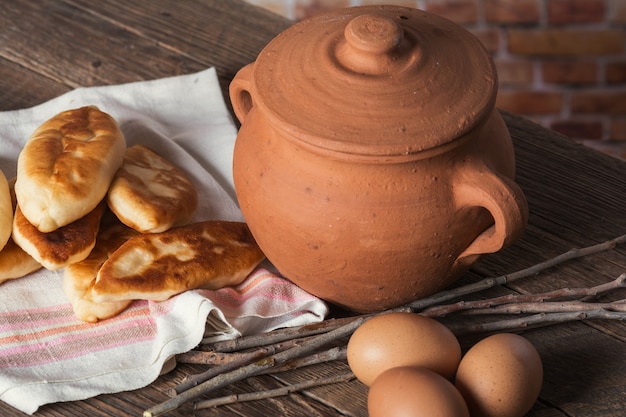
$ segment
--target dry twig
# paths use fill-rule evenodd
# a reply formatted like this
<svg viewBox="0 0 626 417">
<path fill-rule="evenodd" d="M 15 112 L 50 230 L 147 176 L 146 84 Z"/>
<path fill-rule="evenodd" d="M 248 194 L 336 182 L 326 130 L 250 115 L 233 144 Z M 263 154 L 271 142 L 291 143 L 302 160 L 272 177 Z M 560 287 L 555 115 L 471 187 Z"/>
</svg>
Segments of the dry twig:
<svg viewBox="0 0 626 417">
<path fill-rule="evenodd" d="M 213 342 L 205 349 L 214 352 L 233 352 L 245 349 L 268 345 L 300 338 L 321 334 L 337 328 L 354 320 L 354 316 L 349 318 L 331 319 L 318 323 L 308 324 L 300 326 L 278 329 L 268 333 L 243 336 L 235 339 Z M 204 341 L 201 345 L 205 345 Z"/>
<path fill-rule="evenodd" d="M 259 345 L 260 339 L 253 342 L 259 346 L 253 346 L 254 350 L 248 350 L 244 352 L 237 351 L 230 349 L 226 352 L 222 351 L 206 350 L 196 350 L 181 354 L 177 356 L 177 360 L 182 363 L 191 363 L 211 365 L 219 365 L 231 362 L 235 360 L 246 361 L 246 359 L 257 360 L 261 357 L 268 356 L 275 353 L 286 350 L 293 347 L 307 342 L 312 336 L 302 338 L 286 340 L 281 340 L 275 343 Z M 270 342 L 276 338 L 270 337 L 267 342 Z M 221 341 L 215 343 L 222 343 Z M 266 334 L 271 335 L 271 333 Z"/>
<path fill-rule="evenodd" d="M 506 330 L 525 329 L 539 327 L 557 323 L 562 323 L 570 321 L 577 321 L 593 319 L 626 320 L 626 312 L 619 312 L 609 311 L 602 309 L 596 309 L 596 310 L 549 313 L 541 313 L 514 319 L 495 321 L 493 322 L 473 324 L 464 323 L 459 325 L 451 324 L 451 330 L 458 336 L 462 336 L 471 334 L 500 332 Z"/>
<path fill-rule="evenodd" d="M 194 404 L 194 409 L 202 409 L 214 407 L 221 405 L 272 398 L 291 394 L 291 393 L 319 386 L 345 382 L 355 378 L 351 371 L 337 375 L 298 383 L 271 390 L 253 392 L 251 393 L 238 394 L 201 401 Z"/>
<path fill-rule="evenodd" d="M 546 306 L 545 300 L 552 300 L 560 298 L 575 298 L 594 296 L 613 290 L 626 287 L 626 272 L 614 280 L 603 284 L 588 288 L 563 288 L 548 292 L 533 294 L 510 294 L 483 300 L 465 301 L 461 301 L 453 304 L 432 306 L 420 312 L 428 317 L 442 317 L 457 311 L 464 310 L 472 310 L 485 309 L 496 312 L 494 306 L 517 303 L 539 303 Z"/>
<path fill-rule="evenodd" d="M 304 326 L 285 329 L 267 334 L 237 339 L 233 341 L 215 343 L 210 348 L 211 352 L 233 352 L 246 348 L 256 348 L 310 335 L 306 344 L 298 344 L 278 352 L 272 347 L 253 350 L 245 361 L 240 355 L 241 364 L 258 356 L 262 359 L 242 365 L 224 363 L 229 367 L 207 372 L 189 384 L 194 386 L 181 392 L 174 397 L 145 411 L 143 417 L 155 417 L 175 409 L 187 402 L 236 381 L 263 373 L 274 372 L 313 363 L 345 357 L 345 349 L 333 348 L 333 354 L 318 353 L 309 355 L 318 349 L 342 338 L 350 336 L 359 326 L 371 317 L 397 311 L 418 312 L 449 300 L 528 277 L 567 261 L 614 248 L 617 244 L 626 242 L 626 234 L 614 239 L 592 246 L 570 250 L 558 256 L 514 273 L 486 279 L 475 283 L 440 292 L 404 306 L 379 313 L 326 321 L 312 326 Z M 622 309 L 622 301 L 599 305 L 585 311 L 563 311 L 564 307 L 556 312 L 544 312 L 519 318 L 478 324 L 465 324 L 452 330 L 458 335 L 481 332 L 485 333 L 538 326 L 558 322 L 592 319 L 609 319 L 626 320 L 626 313 Z M 563 289 L 544 294 L 508 296 L 483 301 L 485 308 L 497 311 L 491 306 L 517 302 L 517 306 L 502 307 L 505 313 L 531 311 L 545 299 L 570 296 L 587 296 L 624 286 L 625 273 L 613 282 L 582 290 Z M 443 315 L 466 308 L 469 303 L 464 302 L 424 310 L 425 315 L 437 314 Z M 210 400 L 199 403 L 200 407 L 211 407 L 224 400 Z M 245 398 L 258 399 L 261 394 L 253 393 Z M 244 401 L 241 394 L 233 401 Z M 523 297 L 527 297 L 527 305 L 522 305 Z M 290 392 L 286 386 L 281 392 Z M 550 303 L 562 306 L 567 303 Z M 610 307 L 613 311 L 601 307 Z"/>
<path fill-rule="evenodd" d="M 183 404 L 209 392 L 225 386 L 232 383 L 260 373 L 275 366 L 284 364 L 289 360 L 297 358 L 314 351 L 328 344 L 333 341 L 349 335 L 359 326 L 365 321 L 365 318 L 359 318 L 351 322 L 327 333 L 322 334 L 313 338 L 306 344 L 296 346 L 282 352 L 277 353 L 258 361 L 216 376 L 188 390 L 181 393 L 173 398 L 144 411 L 144 417 L 155 417 L 176 409 Z"/>
<path fill-rule="evenodd" d="M 267 350 L 258 350 L 248 355 L 244 355 L 238 356 L 229 361 L 213 367 L 202 373 L 191 376 L 185 379 L 182 383 L 171 389 L 168 393 L 171 397 L 173 397 L 182 392 L 192 388 L 205 381 L 223 373 L 229 372 L 233 370 L 261 359 L 265 357 L 269 354 Z M 182 363 L 179 358 L 177 356 L 177 361 Z M 202 354 L 206 352 L 198 352 Z"/>
<path fill-rule="evenodd" d="M 227 362 L 223 362 L 202 373 L 191 376 L 187 378 L 180 384 L 170 390 L 169 394 L 173 396 L 191 388 L 218 375 L 262 359 L 280 350 L 267 349 L 267 346 L 250 352 L 244 355 L 233 357 L 231 361 Z M 328 350 L 299 358 L 290 360 L 280 365 L 275 366 L 270 369 L 271 372 L 278 372 L 295 369 L 314 364 L 336 360 L 341 360 L 346 358 L 346 348 L 337 347 Z M 212 353 L 195 351 L 196 356 L 210 355 Z M 178 363 L 184 363 L 185 356 L 182 361 L 177 358 Z M 266 371 L 259 374 L 268 373 Z"/>
<path fill-rule="evenodd" d="M 579 301 L 549 302 L 510 303 L 488 308 L 481 308 L 469 309 L 462 312 L 463 315 L 479 315 L 516 314 L 546 313 L 567 312 L 577 312 L 581 313 L 593 310 L 600 310 L 626 313 L 626 300 L 618 300 L 618 301 L 603 303 L 591 303 Z"/>
<path fill-rule="evenodd" d="M 300 358 L 293 359 L 264 373 L 270 373 L 287 371 L 315 364 L 339 360 L 345 360 L 347 356 L 347 346 L 336 347 L 320 352 Z"/>
</svg>

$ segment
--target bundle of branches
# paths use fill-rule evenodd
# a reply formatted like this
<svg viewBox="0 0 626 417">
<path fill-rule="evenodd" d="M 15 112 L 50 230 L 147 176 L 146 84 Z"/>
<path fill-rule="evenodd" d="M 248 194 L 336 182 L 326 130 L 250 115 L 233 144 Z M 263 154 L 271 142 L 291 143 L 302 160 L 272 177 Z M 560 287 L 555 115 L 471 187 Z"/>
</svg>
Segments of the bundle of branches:
<svg viewBox="0 0 626 417">
<path fill-rule="evenodd" d="M 574 249 L 528 268 L 509 274 L 483 280 L 467 285 L 443 291 L 404 306 L 373 314 L 367 314 L 327 320 L 320 323 L 277 330 L 259 335 L 246 336 L 236 339 L 200 345 L 197 349 L 178 356 L 177 362 L 211 365 L 207 371 L 190 377 L 170 391 L 172 398 L 145 411 L 143 417 L 154 417 L 162 415 L 211 392 L 237 381 L 261 374 L 274 373 L 328 361 L 345 360 L 347 339 L 360 325 L 373 316 L 395 312 L 412 312 L 435 318 L 453 315 L 491 315 L 499 319 L 483 322 L 459 322 L 450 328 L 458 336 L 476 333 L 488 333 L 548 325 L 561 322 L 595 319 L 626 320 L 626 299 L 607 302 L 594 302 L 597 296 L 619 288 L 626 288 L 626 272 L 610 282 L 587 288 L 562 288 L 548 292 L 533 294 L 511 294 L 482 300 L 450 302 L 471 294 L 528 277 L 567 261 L 614 248 L 618 244 L 626 242 L 626 234 L 596 245 Z M 199 409 L 237 402 L 256 400 L 286 394 L 320 385 L 346 381 L 355 377 L 348 372 L 330 377 L 287 386 L 274 390 L 227 396 L 194 402 L 194 408 Z M 501 318 L 514 313 L 515 318 Z"/>
</svg>

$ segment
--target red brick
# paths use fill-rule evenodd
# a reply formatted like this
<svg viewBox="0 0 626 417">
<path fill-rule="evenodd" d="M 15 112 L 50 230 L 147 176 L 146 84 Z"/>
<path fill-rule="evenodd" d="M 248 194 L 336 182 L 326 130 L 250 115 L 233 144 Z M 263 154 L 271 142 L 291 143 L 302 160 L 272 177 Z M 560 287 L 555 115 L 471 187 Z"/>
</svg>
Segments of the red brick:
<svg viewBox="0 0 626 417">
<path fill-rule="evenodd" d="M 386 4 L 400 6 L 405 7 L 416 8 L 416 0 L 395 0 L 391 1 L 371 0 L 360 0 L 359 5 L 375 5 Z M 330 0 L 327 3 L 331 3 L 334 1 Z"/>
<path fill-rule="evenodd" d="M 532 84 L 534 74 L 532 61 L 526 60 L 516 60 L 494 59 L 497 70 L 500 85 L 506 85 L 515 86 L 528 85 Z"/>
<path fill-rule="evenodd" d="M 549 24 L 589 23 L 596 22 L 603 22 L 605 18 L 606 10 L 605 0 L 548 0 L 548 20 Z"/>
<path fill-rule="evenodd" d="M 560 113 L 563 102 L 563 94 L 556 92 L 535 91 L 505 90 L 501 89 L 497 97 L 496 103 L 497 107 L 501 108 L 510 112 L 520 114 L 555 114 Z"/>
<path fill-rule="evenodd" d="M 539 0 L 484 0 L 485 16 L 487 21 L 493 23 L 511 23 L 515 24 L 526 23 L 538 23 L 540 16 L 540 7 Z"/>
<path fill-rule="evenodd" d="M 299 2 L 295 2 L 295 16 L 297 20 L 300 20 L 315 15 L 328 12 L 337 9 L 351 6 L 350 0 L 309 0 L 311 1 Z"/>
<path fill-rule="evenodd" d="M 476 23 L 478 19 L 478 9 L 476 0 L 450 0 L 446 1 L 436 0 L 427 0 L 425 7 L 426 11 L 442 16 L 455 22 L 461 24 L 467 24 Z"/>
<path fill-rule="evenodd" d="M 606 79 L 607 83 L 613 84 L 626 83 L 626 61 L 616 61 L 607 63 L 606 72 Z"/>
<path fill-rule="evenodd" d="M 542 73 L 544 82 L 550 83 L 579 85 L 588 84 L 594 84 L 598 82 L 598 69 L 596 61 L 546 61 L 542 63 Z"/>
<path fill-rule="evenodd" d="M 246 0 L 247 2 L 263 8 L 285 17 L 290 17 L 290 9 L 287 4 L 284 0 Z"/>
<path fill-rule="evenodd" d="M 602 55 L 623 53 L 626 40 L 626 32 L 622 30 L 597 30 L 533 29 L 508 29 L 508 51 L 514 54 L 550 56 Z"/>
<path fill-rule="evenodd" d="M 622 24 L 626 23 L 626 2 L 623 0 L 611 0 L 611 5 L 612 13 L 611 20 L 613 23 Z"/>
<path fill-rule="evenodd" d="M 612 140 L 621 141 L 626 141 L 626 119 L 613 119 L 611 122 L 610 135 Z M 626 150 L 626 142 L 624 145 L 624 150 Z"/>
<path fill-rule="evenodd" d="M 501 39 L 500 32 L 496 29 L 491 28 L 487 29 L 474 29 L 470 30 L 481 42 L 489 52 L 497 52 L 500 48 Z"/>
<path fill-rule="evenodd" d="M 574 113 L 597 114 L 626 114 L 626 91 L 615 91 L 604 90 L 600 91 L 576 91 L 572 93 L 571 100 L 571 109 Z"/>
<path fill-rule="evenodd" d="M 603 125 L 601 121 L 589 121 L 567 120 L 560 120 L 552 123 L 550 127 L 551 129 L 571 138 L 578 139 L 592 139 L 597 140 L 602 139 L 603 133 Z"/>
</svg>

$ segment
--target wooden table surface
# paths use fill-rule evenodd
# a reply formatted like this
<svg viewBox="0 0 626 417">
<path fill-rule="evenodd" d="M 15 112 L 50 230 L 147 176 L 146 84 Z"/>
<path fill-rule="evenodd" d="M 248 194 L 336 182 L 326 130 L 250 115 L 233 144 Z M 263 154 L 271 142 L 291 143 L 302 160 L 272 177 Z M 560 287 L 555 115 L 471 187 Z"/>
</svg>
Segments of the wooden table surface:
<svg viewBox="0 0 626 417">
<path fill-rule="evenodd" d="M 15 0 L 0 4 L 0 111 L 23 108 L 38 104 L 76 87 L 122 83 L 195 72 L 215 66 L 226 98 L 228 84 L 238 69 L 252 61 L 267 42 L 292 22 L 236 0 L 144 0 L 140 1 L 112 0 L 95 2 L 87 0 Z M 521 240 L 502 252 L 484 258 L 462 279 L 466 282 L 516 271 L 553 257 L 572 248 L 591 245 L 626 233 L 626 163 L 573 143 L 522 118 L 505 114 L 514 142 L 518 167 L 517 181 L 527 196 L 530 209 L 529 224 Z M 523 334 L 534 343 L 543 359 L 545 376 L 539 400 L 528 415 L 535 417 L 626 416 L 626 325 L 624 321 L 589 321 L 570 322 L 526 330 Z M 366 388 L 357 381 L 318 388 L 276 399 L 225 406 L 216 409 L 194 412 L 185 407 L 167 415 L 262 416 L 345 415 L 366 417 Z M 537 292 L 555 288 L 589 286 L 609 281 L 626 271 L 626 244 L 611 250 L 568 262 L 521 281 L 489 291 L 480 296 L 517 292 Z M 166 391 L 186 375 L 207 369 L 197 365 L 179 365 L 176 370 L 160 378 L 151 386 L 132 392 L 101 396 L 84 401 L 47 405 L 36 413 L 40 416 L 140 416 L 144 410 L 168 398 Z M 305 380 L 346 370 L 348 365 L 338 361 L 290 372 L 284 375 L 259 377 L 233 384 L 222 392 L 240 392 L 281 386 L 283 381 Z M 0 402 L 0 415 L 9 416 L 22 414 Z M 464 348 L 473 342 L 471 338 L 461 338 Z M 626 298 L 622 291 L 612 297 Z"/>
</svg>

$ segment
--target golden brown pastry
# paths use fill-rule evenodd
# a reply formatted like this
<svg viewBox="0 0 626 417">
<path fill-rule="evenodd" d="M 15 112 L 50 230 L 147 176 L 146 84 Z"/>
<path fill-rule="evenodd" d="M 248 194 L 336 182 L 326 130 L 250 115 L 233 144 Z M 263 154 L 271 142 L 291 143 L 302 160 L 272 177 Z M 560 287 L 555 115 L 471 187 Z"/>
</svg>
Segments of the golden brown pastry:
<svg viewBox="0 0 626 417">
<path fill-rule="evenodd" d="M 11 236 L 0 252 L 0 283 L 7 280 L 19 278 L 24 276 L 41 268 L 42 265 L 15 243 Z M 8 228 L 10 234 L 12 233 L 13 215 L 16 205 L 16 201 L 14 191 L 14 186 L 15 180 L 14 178 L 8 182 L 11 213 L 10 224 Z M 6 225 L 1 226 L 6 228 Z"/>
<path fill-rule="evenodd" d="M 190 221 L 198 205 L 198 197 L 196 189 L 182 171 L 160 156 L 145 146 L 138 145 L 127 148 L 122 167 L 118 170 L 110 186 L 107 199 L 109 207 L 123 223 L 141 232 L 162 232 L 174 226 L 178 226 Z"/>
<path fill-rule="evenodd" d="M 178 227 L 162 233 L 139 235 L 130 239 L 111 255 L 101 268 L 92 292 L 92 299 L 97 302 L 136 299 L 144 299 L 160 301 L 190 289 L 216 289 L 240 283 L 265 258 L 245 223 L 217 221 L 207 221 Z"/>
<path fill-rule="evenodd" d="M 138 234 L 138 232 L 122 224 L 112 213 L 108 212 L 103 219 L 95 246 L 87 258 L 67 266 L 64 271 L 63 289 L 72 306 L 75 316 L 80 320 L 94 323 L 114 316 L 128 307 L 132 300 L 124 300 L 98 303 L 94 302 L 91 296 L 92 288 L 95 283 L 97 274 L 102 265 L 116 249 L 132 237 Z"/>
<path fill-rule="evenodd" d="M 8 280 L 20 278 L 42 268 L 42 265 L 15 243 L 11 237 L 0 253 L 0 284 Z"/>
<path fill-rule="evenodd" d="M 93 210 L 105 196 L 114 175 L 122 164 L 126 146 L 125 139 L 114 118 L 93 106 L 87 106 L 62 112 L 48 120 L 35 130 L 25 145 L 18 158 L 15 190 L 19 206 L 25 218 L 43 233 L 50 232 L 78 220 Z"/>
<path fill-rule="evenodd" d="M 57 270 L 75 262 L 85 259 L 94 247 L 102 216 L 106 208 L 106 204 L 103 199 L 91 212 L 79 219 L 67 225 L 48 233 L 42 233 L 23 216 L 19 204 L 16 208 L 13 225 L 13 239 L 20 247 L 44 267 L 49 270 Z"/>
<path fill-rule="evenodd" d="M 11 235 L 13 216 L 13 208 L 9 183 L 5 175 L 1 169 L 0 172 L 0 250 L 7 244 Z"/>
</svg>

